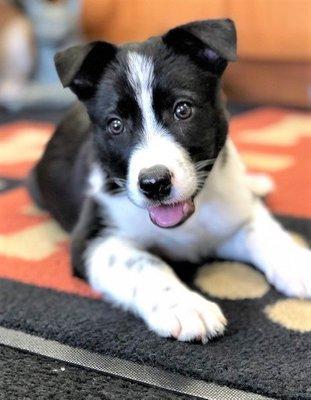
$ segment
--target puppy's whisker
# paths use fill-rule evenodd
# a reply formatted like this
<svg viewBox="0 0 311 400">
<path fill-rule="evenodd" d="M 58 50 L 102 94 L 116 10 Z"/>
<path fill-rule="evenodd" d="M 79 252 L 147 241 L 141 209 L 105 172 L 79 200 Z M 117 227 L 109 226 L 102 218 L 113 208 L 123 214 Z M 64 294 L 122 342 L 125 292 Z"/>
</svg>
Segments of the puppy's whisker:
<svg viewBox="0 0 311 400">
<path fill-rule="evenodd" d="M 198 172 L 199 171 L 207 166 L 214 164 L 214 163 L 216 159 L 217 158 L 213 158 L 211 159 L 207 159 L 199 161 L 195 163 L 195 168 Z"/>
<path fill-rule="evenodd" d="M 126 192 L 127 191 L 123 188 L 116 188 L 118 189 L 113 189 L 109 191 L 109 194 L 115 195 L 120 194 L 125 194 Z"/>
<path fill-rule="evenodd" d="M 197 184 L 197 185 L 204 184 L 206 180 L 207 179 L 198 179 Z"/>
<path fill-rule="evenodd" d="M 198 171 L 197 169 L 196 173 L 197 179 L 197 191 L 201 190 L 203 187 L 210 172 L 208 171 Z"/>
<path fill-rule="evenodd" d="M 202 181 L 197 183 L 197 187 L 203 187 L 205 183 L 205 181 Z"/>
<path fill-rule="evenodd" d="M 121 178 L 111 178 L 107 179 L 107 182 L 111 182 L 116 184 L 117 185 L 121 188 L 126 188 L 126 180 Z"/>
<path fill-rule="evenodd" d="M 203 177 L 208 176 L 209 172 L 210 171 L 198 171 L 196 174 L 197 177 Z"/>
<path fill-rule="evenodd" d="M 204 173 L 197 173 L 196 176 L 198 181 L 205 181 L 209 174 L 208 172 Z"/>
</svg>

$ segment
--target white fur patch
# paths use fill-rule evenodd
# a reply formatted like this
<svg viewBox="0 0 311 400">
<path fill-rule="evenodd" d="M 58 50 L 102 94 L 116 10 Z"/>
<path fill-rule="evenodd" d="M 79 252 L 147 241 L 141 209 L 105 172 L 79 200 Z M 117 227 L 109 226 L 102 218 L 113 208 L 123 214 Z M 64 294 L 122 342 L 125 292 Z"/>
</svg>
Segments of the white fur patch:
<svg viewBox="0 0 311 400">
<path fill-rule="evenodd" d="M 131 303 L 133 296 L 133 291 L 139 281 L 138 270 L 127 267 L 126 262 L 131 259 L 138 258 L 142 252 L 137 249 L 131 248 L 128 242 L 119 239 L 115 237 L 110 237 L 106 238 L 99 238 L 93 241 L 89 247 L 85 256 L 89 281 L 92 287 L 101 293 L 103 293 L 116 303 L 126 308 Z"/>
<path fill-rule="evenodd" d="M 146 200 L 142 194 L 138 190 L 138 177 L 141 170 L 147 168 L 157 165 L 163 165 L 169 169 L 172 174 L 172 181 L 173 185 L 171 194 L 168 202 L 176 202 L 187 199 L 193 195 L 196 190 L 197 185 L 197 181 L 195 168 L 188 155 L 182 147 L 177 144 L 173 139 L 167 135 L 158 136 L 156 135 L 150 136 L 138 147 L 134 151 L 130 159 L 128 178 L 128 189 L 132 200 L 139 206 L 145 206 Z"/>
<path fill-rule="evenodd" d="M 157 123 L 152 105 L 153 96 L 152 93 L 152 87 L 154 76 L 154 67 L 152 59 L 149 57 L 144 56 L 135 52 L 130 52 L 128 56 L 128 79 L 134 90 L 138 104 L 142 113 L 144 134 L 147 136 L 157 134 L 161 135 L 165 132 L 162 127 Z"/>
<path fill-rule="evenodd" d="M 264 197 L 268 195 L 269 193 L 273 192 L 275 188 L 275 184 L 273 180 L 269 175 L 261 173 L 247 173 L 247 179 L 248 185 L 254 194 L 260 197 Z"/>
<path fill-rule="evenodd" d="M 89 187 L 88 188 L 88 193 L 95 196 L 103 192 L 105 184 L 105 176 L 102 170 L 97 164 L 93 164 L 88 180 Z"/>
<path fill-rule="evenodd" d="M 128 79 L 134 90 L 137 101 L 142 113 L 143 125 L 143 129 L 141 142 L 134 151 L 131 157 L 129 165 L 128 184 L 128 188 L 131 199 L 138 205 L 143 207 L 146 206 L 146 198 L 138 191 L 138 175 L 142 169 L 148 168 L 158 165 L 163 165 L 169 169 L 173 176 L 173 189 L 171 197 L 168 201 L 175 202 L 189 198 L 195 192 L 197 185 L 196 172 L 188 154 L 173 138 L 162 125 L 157 122 L 152 105 L 153 97 L 152 89 L 154 69 L 152 59 L 137 53 L 131 52 L 128 57 Z"/>
</svg>

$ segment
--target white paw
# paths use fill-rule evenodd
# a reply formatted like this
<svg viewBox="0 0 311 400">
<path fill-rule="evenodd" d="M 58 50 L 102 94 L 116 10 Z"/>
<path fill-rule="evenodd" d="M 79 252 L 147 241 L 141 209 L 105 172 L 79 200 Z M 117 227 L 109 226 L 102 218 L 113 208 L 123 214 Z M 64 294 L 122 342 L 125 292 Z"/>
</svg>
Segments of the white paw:
<svg viewBox="0 0 311 400">
<path fill-rule="evenodd" d="M 254 194 L 260 197 L 264 197 L 268 195 L 269 193 L 273 192 L 275 188 L 275 184 L 273 180 L 269 175 L 258 173 L 247 173 L 246 177 L 248 186 Z"/>
<path fill-rule="evenodd" d="M 166 337 L 172 336 L 181 341 L 201 340 L 204 344 L 211 338 L 223 334 L 227 322 L 221 310 L 217 304 L 207 300 L 197 293 L 186 289 L 174 293 L 174 296 L 163 296 L 144 317 L 149 328 L 161 336 Z"/>
<path fill-rule="evenodd" d="M 271 284 L 275 286 L 277 290 L 290 297 L 311 298 L 311 250 L 298 247 L 290 248 L 291 251 L 284 250 L 283 254 L 279 257 L 277 269 L 274 265 L 267 273 L 267 278 Z"/>
</svg>

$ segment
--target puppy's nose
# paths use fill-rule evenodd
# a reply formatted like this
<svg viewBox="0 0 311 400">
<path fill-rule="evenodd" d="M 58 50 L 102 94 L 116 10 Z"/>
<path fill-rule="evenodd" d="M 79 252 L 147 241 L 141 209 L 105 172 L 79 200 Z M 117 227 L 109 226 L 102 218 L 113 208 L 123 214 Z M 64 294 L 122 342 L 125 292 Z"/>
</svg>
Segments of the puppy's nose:
<svg viewBox="0 0 311 400">
<path fill-rule="evenodd" d="M 160 200 L 164 198 L 169 195 L 172 187 L 172 176 L 169 170 L 165 166 L 161 165 L 157 165 L 147 169 L 142 169 L 139 174 L 138 180 L 140 191 L 148 198 L 154 200 Z"/>
</svg>

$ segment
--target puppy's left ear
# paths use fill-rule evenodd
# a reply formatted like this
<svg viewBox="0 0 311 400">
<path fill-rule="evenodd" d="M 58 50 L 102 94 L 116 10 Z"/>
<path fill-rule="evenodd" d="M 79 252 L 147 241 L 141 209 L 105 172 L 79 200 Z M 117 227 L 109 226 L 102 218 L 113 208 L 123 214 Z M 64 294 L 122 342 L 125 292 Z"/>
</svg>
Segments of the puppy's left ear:
<svg viewBox="0 0 311 400">
<path fill-rule="evenodd" d="M 171 30 L 163 36 L 164 43 L 179 53 L 188 55 L 199 64 L 206 69 L 216 74 L 221 74 L 227 66 L 228 61 L 236 61 L 237 57 L 236 52 L 236 33 L 235 26 L 232 20 L 228 19 L 217 19 L 213 20 L 207 20 L 192 22 L 175 28 Z"/>
</svg>

